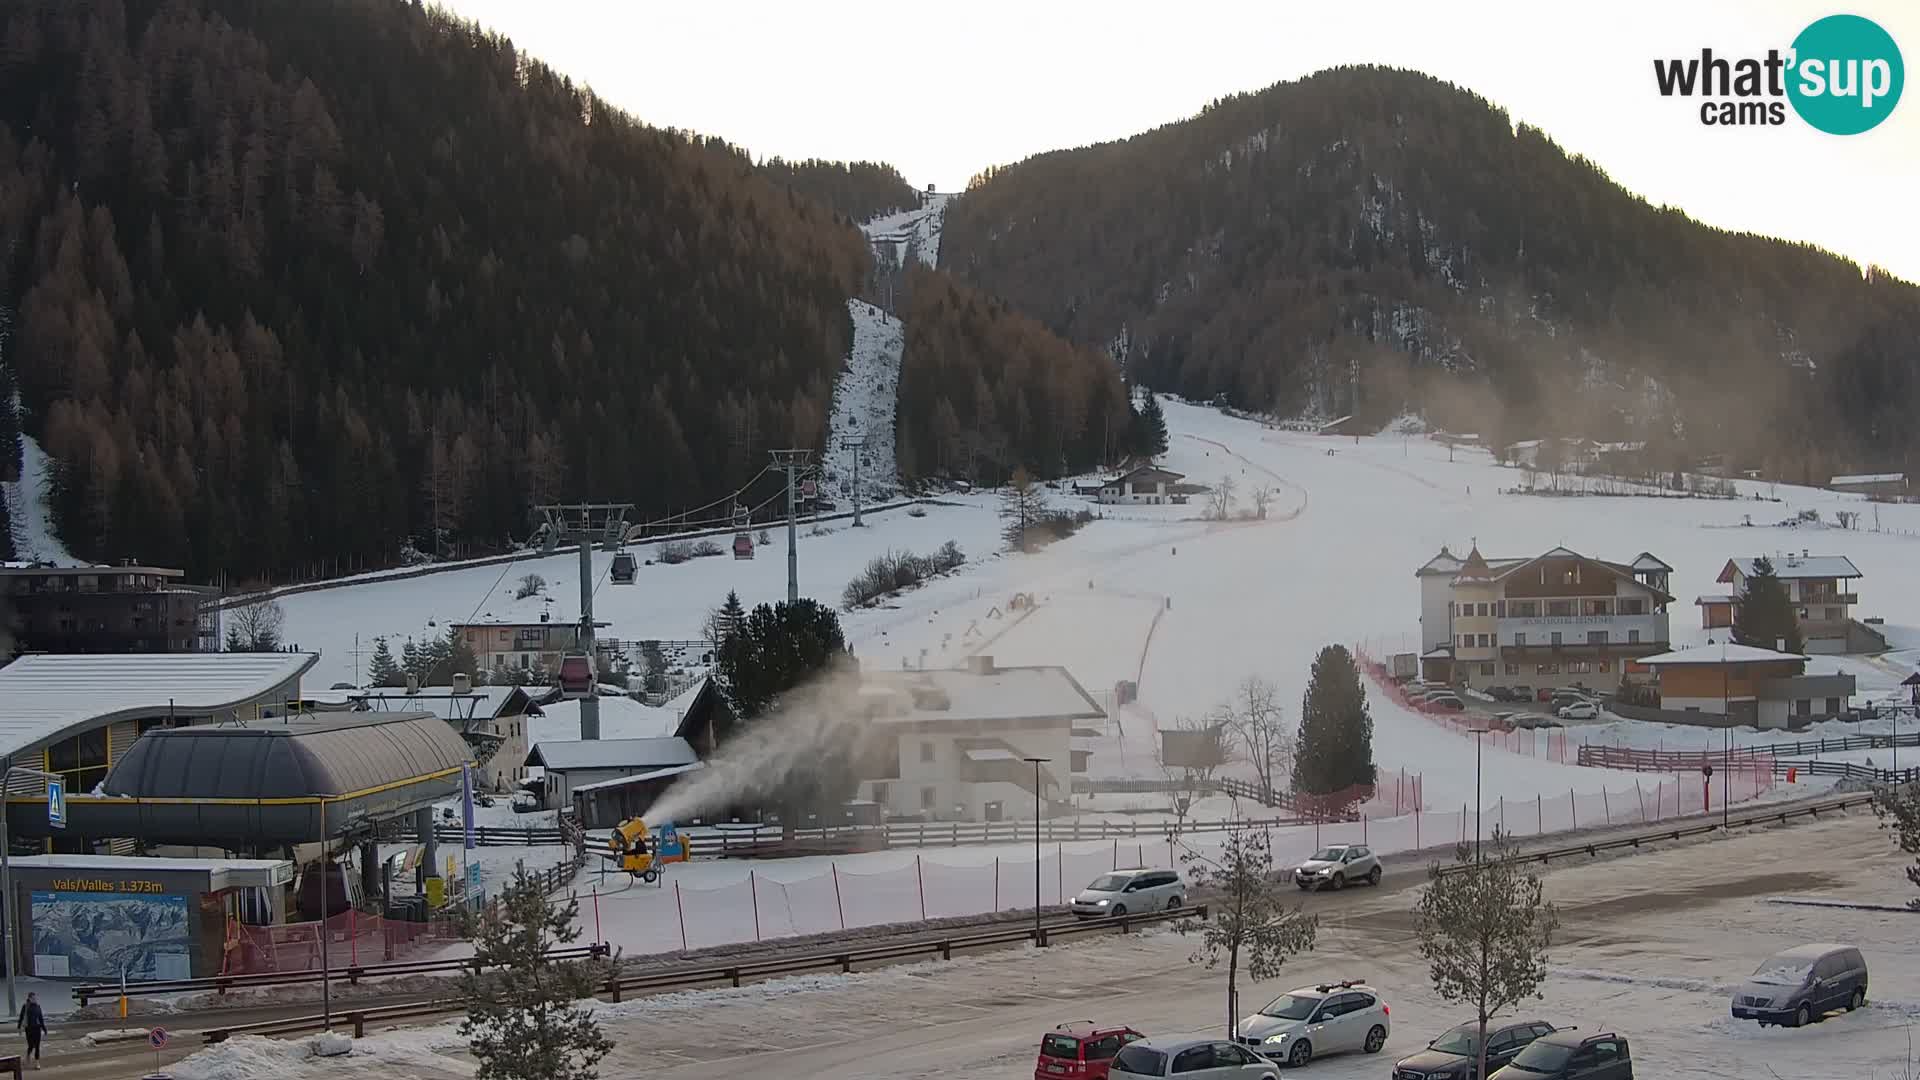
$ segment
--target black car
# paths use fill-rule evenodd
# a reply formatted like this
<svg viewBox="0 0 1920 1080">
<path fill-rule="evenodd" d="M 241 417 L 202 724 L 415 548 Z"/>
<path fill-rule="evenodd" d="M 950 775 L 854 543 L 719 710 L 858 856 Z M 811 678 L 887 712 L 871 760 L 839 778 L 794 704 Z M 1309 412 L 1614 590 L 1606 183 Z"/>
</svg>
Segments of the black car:
<svg viewBox="0 0 1920 1080">
<path fill-rule="evenodd" d="M 1510 1064 L 1490 1076 L 1489 1080 L 1631 1080 L 1633 1075 L 1628 1039 L 1607 1031 L 1585 1036 L 1576 1028 L 1567 1028 L 1542 1036 L 1523 1047 Z"/>
<path fill-rule="evenodd" d="M 1474 1080 L 1478 1061 L 1479 1024 L 1475 1021 L 1459 1025 L 1430 1042 L 1426 1050 L 1397 1061 L 1392 1074 L 1393 1080 Z M 1527 1044 L 1556 1030 L 1553 1024 L 1537 1021 L 1493 1021 L 1488 1024 L 1487 1068 L 1489 1072 L 1507 1065 Z"/>
</svg>

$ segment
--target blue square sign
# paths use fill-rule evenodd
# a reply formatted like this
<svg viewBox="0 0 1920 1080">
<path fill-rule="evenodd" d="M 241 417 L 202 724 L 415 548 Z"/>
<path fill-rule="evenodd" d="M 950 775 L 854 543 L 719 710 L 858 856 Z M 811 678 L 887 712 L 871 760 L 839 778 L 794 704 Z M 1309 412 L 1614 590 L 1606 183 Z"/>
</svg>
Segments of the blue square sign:
<svg viewBox="0 0 1920 1080">
<path fill-rule="evenodd" d="M 50 778 L 47 782 L 47 814 L 49 826 L 53 828 L 65 828 L 64 781 Z"/>
</svg>

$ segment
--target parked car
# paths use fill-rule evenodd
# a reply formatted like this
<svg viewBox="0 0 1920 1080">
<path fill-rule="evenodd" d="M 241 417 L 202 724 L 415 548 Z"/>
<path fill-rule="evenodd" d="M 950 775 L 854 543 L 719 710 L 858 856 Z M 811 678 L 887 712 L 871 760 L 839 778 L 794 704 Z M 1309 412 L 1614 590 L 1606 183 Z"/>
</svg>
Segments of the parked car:
<svg viewBox="0 0 1920 1080">
<path fill-rule="evenodd" d="M 1354 980 L 1293 990 L 1274 999 L 1255 1014 L 1242 1020 L 1235 1035 L 1240 1043 L 1266 1057 L 1293 1067 L 1305 1066 L 1313 1057 L 1346 1051 L 1380 1052 L 1390 1032 L 1390 1011 L 1375 989 Z"/>
<path fill-rule="evenodd" d="M 1518 703 L 1526 703 L 1534 701 L 1534 690 L 1530 685 L 1519 684 L 1510 688 L 1513 695 L 1511 701 Z"/>
<path fill-rule="evenodd" d="M 1457 1025 L 1429 1043 L 1426 1049 L 1396 1062 L 1391 1080 L 1474 1080 L 1479 1064 L 1479 1025 L 1476 1021 Z M 1510 1063 L 1520 1050 L 1539 1037 L 1552 1033 L 1556 1026 L 1540 1021 L 1493 1021 L 1488 1024 L 1486 1064 L 1489 1073 Z"/>
<path fill-rule="evenodd" d="M 1185 886 L 1176 871 L 1159 868 L 1136 868 L 1116 870 L 1097 879 L 1075 896 L 1071 904 L 1072 913 L 1082 919 L 1140 913 L 1178 908 L 1184 901 Z"/>
<path fill-rule="evenodd" d="M 1175 1076 L 1185 1080 L 1279 1080 L 1277 1065 L 1240 1045 L 1220 1040 L 1182 1040 L 1159 1044 L 1146 1040 L 1123 1047 L 1114 1061 L 1108 1076 L 1113 1080 L 1129 1080 Z"/>
<path fill-rule="evenodd" d="M 1126 1026 L 1101 1026 L 1092 1021 L 1081 1021 L 1059 1025 L 1043 1037 L 1034 1071 L 1034 1080 L 1106 1080 L 1113 1059 L 1123 1047 L 1146 1038 L 1143 1033 Z"/>
<path fill-rule="evenodd" d="M 1560 719 L 1569 720 L 1592 720 L 1597 718 L 1599 714 L 1599 707 L 1592 702 L 1585 700 L 1577 700 L 1559 707 L 1557 714 Z"/>
<path fill-rule="evenodd" d="M 1363 881 L 1370 885 L 1378 885 L 1382 872 L 1378 857 L 1366 845 L 1336 845 L 1322 849 L 1294 869 L 1295 883 L 1302 889 L 1340 889 L 1353 882 Z"/>
<path fill-rule="evenodd" d="M 1612 1032 L 1584 1035 L 1576 1028 L 1564 1028 L 1539 1037 L 1523 1047 L 1510 1064 L 1491 1074 L 1488 1080 L 1633 1080 L 1633 1072 L 1628 1039 Z"/>
<path fill-rule="evenodd" d="M 1434 695 L 1427 703 L 1429 707 L 1449 711 L 1464 711 L 1465 705 L 1461 698 L 1452 694 Z"/>
<path fill-rule="evenodd" d="M 1522 712 L 1514 715 L 1511 720 L 1514 726 L 1527 729 L 1557 727 L 1563 726 L 1554 718 L 1540 712 Z"/>
<path fill-rule="evenodd" d="M 1554 688 L 1543 687 L 1538 690 L 1534 696 L 1535 701 L 1541 703 L 1551 703 L 1554 693 Z"/>
<path fill-rule="evenodd" d="M 1822 1018 L 1835 1008 L 1856 1009 L 1866 1002 L 1869 975 L 1862 953 L 1855 947 L 1836 944 L 1807 944 L 1781 952 L 1763 962 L 1733 996 L 1732 1015 L 1737 1019 L 1755 1019 L 1763 1026 L 1770 1024 L 1802 1026 Z"/>
<path fill-rule="evenodd" d="M 1484 688 L 1482 692 L 1492 699 L 1498 702 L 1509 702 L 1513 700 L 1513 691 L 1505 686 L 1489 686 Z"/>
</svg>

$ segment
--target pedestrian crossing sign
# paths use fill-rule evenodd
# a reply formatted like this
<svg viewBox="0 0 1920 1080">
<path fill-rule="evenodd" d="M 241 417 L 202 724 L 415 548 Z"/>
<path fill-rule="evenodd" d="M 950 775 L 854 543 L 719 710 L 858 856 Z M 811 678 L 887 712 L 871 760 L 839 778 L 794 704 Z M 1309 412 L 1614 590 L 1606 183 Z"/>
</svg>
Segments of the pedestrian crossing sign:
<svg viewBox="0 0 1920 1080">
<path fill-rule="evenodd" d="M 50 778 L 47 782 L 47 814 L 49 826 L 53 828 L 65 828 L 64 781 Z"/>
</svg>

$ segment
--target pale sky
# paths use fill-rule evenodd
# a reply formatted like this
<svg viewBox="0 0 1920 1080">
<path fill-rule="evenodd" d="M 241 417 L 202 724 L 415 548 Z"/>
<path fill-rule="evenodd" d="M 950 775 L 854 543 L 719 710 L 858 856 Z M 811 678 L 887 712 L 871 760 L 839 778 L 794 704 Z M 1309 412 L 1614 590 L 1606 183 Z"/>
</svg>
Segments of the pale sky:
<svg viewBox="0 0 1920 1080">
<path fill-rule="evenodd" d="M 1603 4 L 1410 0 L 1141 3 L 1134 0 L 974 0 L 962 4 L 899 0 L 439 0 L 444 6 L 510 36 L 517 45 L 648 123 L 718 135 L 760 156 L 878 160 L 895 164 L 914 186 L 956 191 L 979 169 L 1052 150 L 1123 137 L 1194 114 L 1210 100 L 1350 62 L 1413 68 L 1469 88 L 1596 162 L 1627 189 L 1711 224 L 1811 242 L 1920 283 L 1920 89 L 1911 84 L 1920 60 L 1920 4 L 1910 0 L 1858 0 L 1840 7 L 1802 0 L 1625 0 Z M 1704 45 L 1734 59 L 1786 48 L 1808 22 L 1843 11 L 1874 19 L 1901 45 L 1910 81 L 1895 112 L 1870 133 L 1846 137 L 1824 135 L 1792 116 L 1778 127 L 1718 128 L 1699 123 L 1699 99 L 1660 98 L 1652 76 L 1653 58 L 1696 56 Z"/>
</svg>

